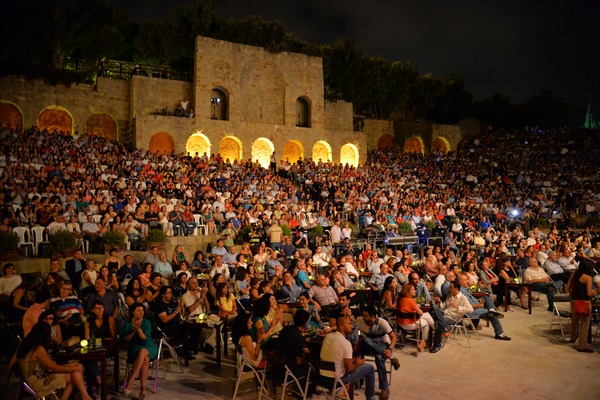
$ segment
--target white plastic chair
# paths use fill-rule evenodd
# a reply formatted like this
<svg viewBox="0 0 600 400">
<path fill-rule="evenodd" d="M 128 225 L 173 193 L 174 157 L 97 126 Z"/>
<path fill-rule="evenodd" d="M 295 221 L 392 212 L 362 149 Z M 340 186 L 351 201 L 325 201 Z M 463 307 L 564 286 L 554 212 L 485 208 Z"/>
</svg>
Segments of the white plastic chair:
<svg viewBox="0 0 600 400">
<path fill-rule="evenodd" d="M 199 232 L 201 230 L 200 234 L 206 235 L 208 232 L 207 226 L 205 223 L 204 219 L 201 214 L 193 214 L 194 219 L 196 223 L 197 224 L 193 234 L 194 236 L 198 236 Z"/>
<path fill-rule="evenodd" d="M 31 228 L 31 230 L 33 234 L 33 239 L 35 246 L 35 250 L 36 254 L 39 254 L 39 248 L 40 244 L 42 244 L 49 243 L 48 236 L 46 232 L 44 227 L 40 226 L 36 226 Z"/>
<path fill-rule="evenodd" d="M 31 233 L 29 228 L 23 227 L 16 227 L 12 229 L 19 237 L 19 247 L 25 247 L 26 251 L 26 255 L 29 255 L 28 250 L 30 246 L 33 255 L 37 255 L 35 243 L 31 239 Z"/>
</svg>

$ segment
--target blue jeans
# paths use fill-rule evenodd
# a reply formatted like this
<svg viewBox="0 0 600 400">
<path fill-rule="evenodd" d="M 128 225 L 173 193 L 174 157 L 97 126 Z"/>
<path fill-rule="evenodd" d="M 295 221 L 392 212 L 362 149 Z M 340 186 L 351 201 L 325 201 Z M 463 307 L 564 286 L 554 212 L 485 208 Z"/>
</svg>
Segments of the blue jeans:
<svg viewBox="0 0 600 400">
<path fill-rule="evenodd" d="M 373 365 L 369 364 L 365 364 L 357 367 L 354 371 L 349 373 L 347 372 L 343 375 L 341 379 L 344 384 L 352 383 L 364 378 L 365 380 L 365 395 L 367 400 L 371 400 L 375 399 L 374 382 L 374 369 Z"/>
<path fill-rule="evenodd" d="M 475 309 L 472 314 L 467 315 L 472 319 L 484 319 L 490 321 L 494 329 L 495 335 L 499 335 L 503 333 L 503 329 L 501 324 L 498 318 L 492 317 L 489 314 L 488 309 L 484 308 Z"/>
<path fill-rule="evenodd" d="M 366 354 L 374 356 L 377 369 L 380 390 L 389 389 L 389 384 L 387 380 L 387 376 L 385 363 L 386 359 L 383 354 L 388 347 L 387 345 L 377 340 L 372 339 L 374 338 L 365 337 L 362 344 Z"/>
</svg>

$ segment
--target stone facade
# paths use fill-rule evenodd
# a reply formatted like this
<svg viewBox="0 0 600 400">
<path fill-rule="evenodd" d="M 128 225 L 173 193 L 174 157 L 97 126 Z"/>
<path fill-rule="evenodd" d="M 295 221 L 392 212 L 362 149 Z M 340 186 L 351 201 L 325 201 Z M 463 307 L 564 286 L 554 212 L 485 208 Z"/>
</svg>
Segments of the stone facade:
<svg viewBox="0 0 600 400">
<path fill-rule="evenodd" d="M 385 148 L 396 143 L 404 149 L 427 152 L 437 149 L 455 150 L 462 136 L 474 130 L 476 123 L 456 126 L 435 125 L 425 122 L 408 122 L 385 120 L 363 119 L 355 132 L 352 104 L 343 101 L 325 102 L 322 59 L 295 53 L 272 53 L 262 48 L 197 37 L 194 83 L 134 75 L 128 81 L 99 77 L 95 86 L 82 84 L 67 87 L 63 85 L 51 86 L 40 82 L 11 77 L 0 78 L 0 117 L 16 125 L 20 119 L 25 127 L 33 125 L 64 131 L 97 134 L 153 151 L 198 154 L 220 154 L 224 159 L 257 160 L 265 167 L 273 150 L 278 160 L 296 161 L 300 158 L 357 164 L 366 162 L 367 149 Z M 185 97 L 195 110 L 195 118 L 159 115 L 166 105 L 171 113 Z"/>
<path fill-rule="evenodd" d="M 173 88 L 161 90 L 162 96 L 156 90 L 146 91 L 147 84 L 141 93 L 134 84 L 134 101 L 136 134 L 136 146 L 146 149 L 159 150 L 150 145 L 154 143 L 173 144 L 172 150 L 178 153 L 219 153 L 226 159 L 259 160 L 265 166 L 271 153 L 275 151 L 277 159 L 294 162 L 300 157 L 326 160 L 358 163 L 366 161 L 366 146 L 363 135 L 352 130 L 352 105 L 346 102 L 326 103 L 324 97 L 322 59 L 293 53 L 271 53 L 261 48 L 198 37 L 196 43 L 195 81 L 191 97 L 183 86 L 178 96 L 191 98 L 196 114 L 194 119 L 167 117 L 152 115 L 152 104 L 163 98 L 176 101 Z M 145 99 L 145 107 L 135 101 L 138 96 Z"/>
<path fill-rule="evenodd" d="M 125 132 L 130 120 L 129 93 L 129 86 L 127 81 L 99 78 L 96 87 L 85 84 L 72 85 L 68 87 L 61 85 L 51 86 L 38 81 L 28 81 L 24 79 L 3 76 L 0 80 L 0 101 L 12 104 L 20 110 L 24 126 L 40 125 L 40 115 L 46 110 L 53 110 L 62 111 L 70 116 L 71 122 L 70 132 L 87 132 L 87 124 L 89 119 L 97 114 L 106 114 L 116 122 L 117 130 L 117 139 L 121 139 L 121 133 Z"/>
</svg>

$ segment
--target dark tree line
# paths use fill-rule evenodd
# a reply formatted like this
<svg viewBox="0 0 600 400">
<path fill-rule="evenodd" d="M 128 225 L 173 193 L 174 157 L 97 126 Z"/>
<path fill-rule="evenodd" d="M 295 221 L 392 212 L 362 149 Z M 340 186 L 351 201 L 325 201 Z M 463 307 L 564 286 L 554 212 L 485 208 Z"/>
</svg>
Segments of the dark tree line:
<svg viewBox="0 0 600 400">
<path fill-rule="evenodd" d="M 2 52 L 2 73 L 18 73 L 34 76 L 37 71 L 48 72 L 58 80 L 76 64 L 82 80 L 92 79 L 101 61 L 105 58 L 133 61 L 191 71 L 193 68 L 196 36 L 203 36 L 261 47 L 273 52 L 287 51 L 322 57 L 326 99 L 331 100 L 342 99 L 353 103 L 355 114 L 367 117 L 406 120 L 422 119 L 440 123 L 454 123 L 465 117 L 474 117 L 498 127 L 514 127 L 533 124 L 545 128 L 576 125 L 583 120 L 583 113 L 549 91 L 543 91 L 521 104 L 513 104 L 509 97 L 496 93 L 475 102 L 460 78 L 420 75 L 416 66 L 408 62 L 389 61 L 381 57 L 366 55 L 361 48 L 346 38 L 324 46 L 304 42 L 293 37 L 279 21 L 267 21 L 257 15 L 238 20 L 221 16 L 213 0 L 200 0 L 176 10 L 172 21 L 147 21 L 137 24 L 125 13 L 107 6 L 100 0 L 25 0 L 11 3 L 8 7 L 11 15 L 0 25 Z"/>
</svg>

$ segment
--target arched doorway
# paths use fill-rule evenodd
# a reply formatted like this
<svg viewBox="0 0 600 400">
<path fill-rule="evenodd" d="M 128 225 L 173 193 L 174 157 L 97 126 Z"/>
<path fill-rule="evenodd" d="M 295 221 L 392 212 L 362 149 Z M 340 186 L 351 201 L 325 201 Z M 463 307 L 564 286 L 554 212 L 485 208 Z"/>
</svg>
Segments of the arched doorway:
<svg viewBox="0 0 600 400">
<path fill-rule="evenodd" d="M 441 152 L 445 154 L 450 150 L 450 145 L 447 139 L 446 139 L 442 137 L 438 137 L 433 140 L 432 145 L 431 151 L 434 153 L 437 152 Z"/>
<path fill-rule="evenodd" d="M 174 143 L 172 138 L 169 133 L 163 132 L 158 132 L 151 137 L 149 145 L 149 151 L 153 154 L 171 154 L 174 149 Z"/>
<path fill-rule="evenodd" d="M 422 154 L 424 150 L 423 142 L 421 138 L 413 136 L 413 137 L 406 139 L 404 148 L 404 152 L 416 153 L 420 153 Z"/>
<path fill-rule="evenodd" d="M 200 158 L 206 153 L 207 157 L 210 158 L 211 154 L 211 144 L 209 139 L 201 132 L 196 132 L 187 139 L 186 146 L 186 153 L 193 157 L 196 156 L 196 152 Z"/>
<path fill-rule="evenodd" d="M 297 117 L 296 126 L 299 127 L 311 127 L 310 116 L 311 118 L 310 111 L 310 104 L 309 100 L 305 97 L 298 97 L 296 101 L 296 113 Z"/>
<path fill-rule="evenodd" d="M 378 150 L 385 150 L 391 147 L 394 147 L 395 145 L 393 137 L 389 134 L 385 134 L 379 138 L 377 146 Z"/>
<path fill-rule="evenodd" d="M 242 160 L 242 144 L 240 140 L 236 137 L 232 136 L 227 136 L 221 140 L 220 147 L 220 154 L 223 160 L 225 161 L 229 160 L 230 163 L 232 163 L 236 160 Z"/>
<path fill-rule="evenodd" d="M 4 101 L 0 101 L 0 119 L 3 127 L 17 128 L 18 127 L 23 128 L 23 115 L 19 108 L 15 104 L 8 102 Z"/>
<path fill-rule="evenodd" d="M 220 87 L 216 87 L 211 90 L 211 96 L 210 100 L 211 108 L 211 119 L 220 120 L 228 120 L 228 97 L 226 91 Z"/>
<path fill-rule="evenodd" d="M 69 112 L 65 108 L 58 106 L 48 106 L 39 115 L 37 124 L 40 130 L 46 129 L 50 133 L 63 131 L 66 134 L 73 134 L 73 119 Z"/>
<path fill-rule="evenodd" d="M 326 162 L 332 162 L 332 153 L 331 146 L 327 142 L 323 141 L 319 141 L 313 146 L 312 157 L 313 161 L 317 164 L 319 161 Z"/>
<path fill-rule="evenodd" d="M 274 150 L 274 146 L 272 142 L 268 139 L 264 138 L 259 138 L 253 143 L 252 150 L 252 160 L 253 162 L 257 161 L 263 168 L 268 168 L 270 163 L 270 157 Z"/>
<path fill-rule="evenodd" d="M 283 160 L 285 160 L 292 164 L 297 162 L 299 160 L 304 158 L 304 150 L 303 146 L 300 141 L 294 140 L 289 140 L 284 147 L 284 151 Z"/>
<path fill-rule="evenodd" d="M 349 164 L 350 166 L 357 167 L 359 163 L 359 154 L 357 146 L 351 143 L 347 143 L 341 147 L 340 156 L 340 163 L 344 165 Z"/>
<path fill-rule="evenodd" d="M 87 123 L 87 131 L 88 135 L 94 135 L 103 137 L 109 140 L 117 140 L 117 125 L 114 119 L 109 115 L 105 113 L 95 113 L 88 118 Z"/>
</svg>

